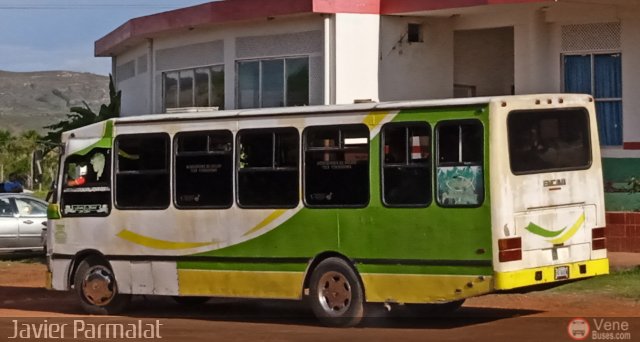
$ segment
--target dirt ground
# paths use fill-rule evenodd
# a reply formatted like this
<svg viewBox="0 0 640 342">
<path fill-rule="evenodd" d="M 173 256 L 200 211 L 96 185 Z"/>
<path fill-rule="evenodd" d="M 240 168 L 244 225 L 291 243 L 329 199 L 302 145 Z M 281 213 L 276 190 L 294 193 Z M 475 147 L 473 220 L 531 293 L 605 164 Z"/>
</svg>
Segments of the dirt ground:
<svg viewBox="0 0 640 342">
<path fill-rule="evenodd" d="M 521 341 L 570 340 L 566 332 L 568 322 L 574 317 L 623 317 L 632 321 L 635 337 L 640 339 L 640 303 L 634 300 L 576 293 L 534 292 L 523 294 L 496 294 L 469 299 L 458 312 L 441 316 L 403 316 L 401 309 L 399 315 L 387 315 L 381 306 L 373 307 L 361 327 L 348 329 L 321 328 L 302 302 L 273 302 L 238 300 L 213 300 L 199 307 L 187 308 L 163 297 L 139 297 L 134 300 L 133 306 L 126 316 L 103 318 L 89 317 L 83 314 L 73 293 L 44 290 L 46 265 L 0 260 L 0 341 L 16 334 L 13 326 L 19 322 L 51 322 L 77 319 L 130 322 L 142 320 L 146 322 L 162 321 L 162 340 L 177 341 L 313 341 L 328 340 L 375 341 L 401 338 L 408 341 L 511 340 L 516 338 Z M 639 255 L 623 256 L 615 265 L 638 265 Z M 69 338 L 68 340 L 97 340 L 94 338 Z"/>
</svg>

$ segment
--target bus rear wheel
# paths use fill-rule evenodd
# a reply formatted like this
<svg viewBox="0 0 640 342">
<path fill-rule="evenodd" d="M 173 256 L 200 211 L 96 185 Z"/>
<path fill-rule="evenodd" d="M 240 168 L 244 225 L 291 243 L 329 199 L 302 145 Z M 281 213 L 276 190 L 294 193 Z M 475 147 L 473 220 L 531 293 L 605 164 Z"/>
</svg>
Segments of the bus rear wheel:
<svg viewBox="0 0 640 342">
<path fill-rule="evenodd" d="M 362 319 L 364 312 L 364 298 L 361 284 L 355 272 L 346 261 L 338 258 L 328 258 L 320 263 L 313 272 L 310 281 L 309 301 L 311 308 L 315 315 L 324 325 L 338 327 L 348 327 L 357 325 Z"/>
<path fill-rule="evenodd" d="M 106 261 L 99 257 L 95 256 L 89 256 L 80 263 L 75 274 L 74 281 L 75 290 L 79 297 L 81 306 L 87 313 L 99 315 L 108 315 L 120 313 L 127 307 L 131 299 L 131 295 L 119 293 L 117 283 L 113 272 Z"/>
</svg>

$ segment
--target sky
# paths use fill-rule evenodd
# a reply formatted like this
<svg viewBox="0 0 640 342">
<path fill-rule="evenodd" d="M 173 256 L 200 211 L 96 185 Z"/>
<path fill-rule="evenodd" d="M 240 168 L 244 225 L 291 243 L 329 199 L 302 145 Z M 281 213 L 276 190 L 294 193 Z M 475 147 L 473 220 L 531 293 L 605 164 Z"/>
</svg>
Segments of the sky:
<svg viewBox="0 0 640 342">
<path fill-rule="evenodd" d="M 207 0 L 0 0 L 0 70 L 17 72 L 55 70 L 63 70 L 94 73 L 108 76 L 111 70 L 111 59 L 107 57 L 94 57 L 94 42 L 131 19 L 137 17 L 208 2 Z"/>
</svg>

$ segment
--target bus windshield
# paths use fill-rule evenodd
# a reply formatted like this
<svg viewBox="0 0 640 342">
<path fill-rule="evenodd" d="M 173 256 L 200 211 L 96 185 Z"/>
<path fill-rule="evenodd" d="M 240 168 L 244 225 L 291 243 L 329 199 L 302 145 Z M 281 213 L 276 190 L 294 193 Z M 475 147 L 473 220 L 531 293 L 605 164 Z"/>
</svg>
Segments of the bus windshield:
<svg viewBox="0 0 640 342">
<path fill-rule="evenodd" d="M 510 164 L 513 174 L 526 174 L 570 170 L 588 169 L 591 164 L 591 148 L 588 112 L 583 109 L 564 109 L 560 110 L 515 111 L 509 113 L 507 121 L 508 129 Z"/>
</svg>

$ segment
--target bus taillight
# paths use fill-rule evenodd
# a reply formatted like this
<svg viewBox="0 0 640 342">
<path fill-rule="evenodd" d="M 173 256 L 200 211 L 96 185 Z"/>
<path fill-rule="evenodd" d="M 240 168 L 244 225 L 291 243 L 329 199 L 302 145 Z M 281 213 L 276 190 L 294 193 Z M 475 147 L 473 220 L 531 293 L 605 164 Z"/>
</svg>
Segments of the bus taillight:
<svg viewBox="0 0 640 342">
<path fill-rule="evenodd" d="M 522 244 L 520 236 L 515 238 L 501 239 L 498 240 L 499 254 L 499 261 L 504 262 L 520 260 L 522 259 L 522 250 L 521 248 Z"/>
<path fill-rule="evenodd" d="M 593 228 L 592 231 L 592 250 L 595 250 L 606 249 L 606 244 L 605 229 L 606 228 L 603 227 L 599 228 Z"/>
</svg>

